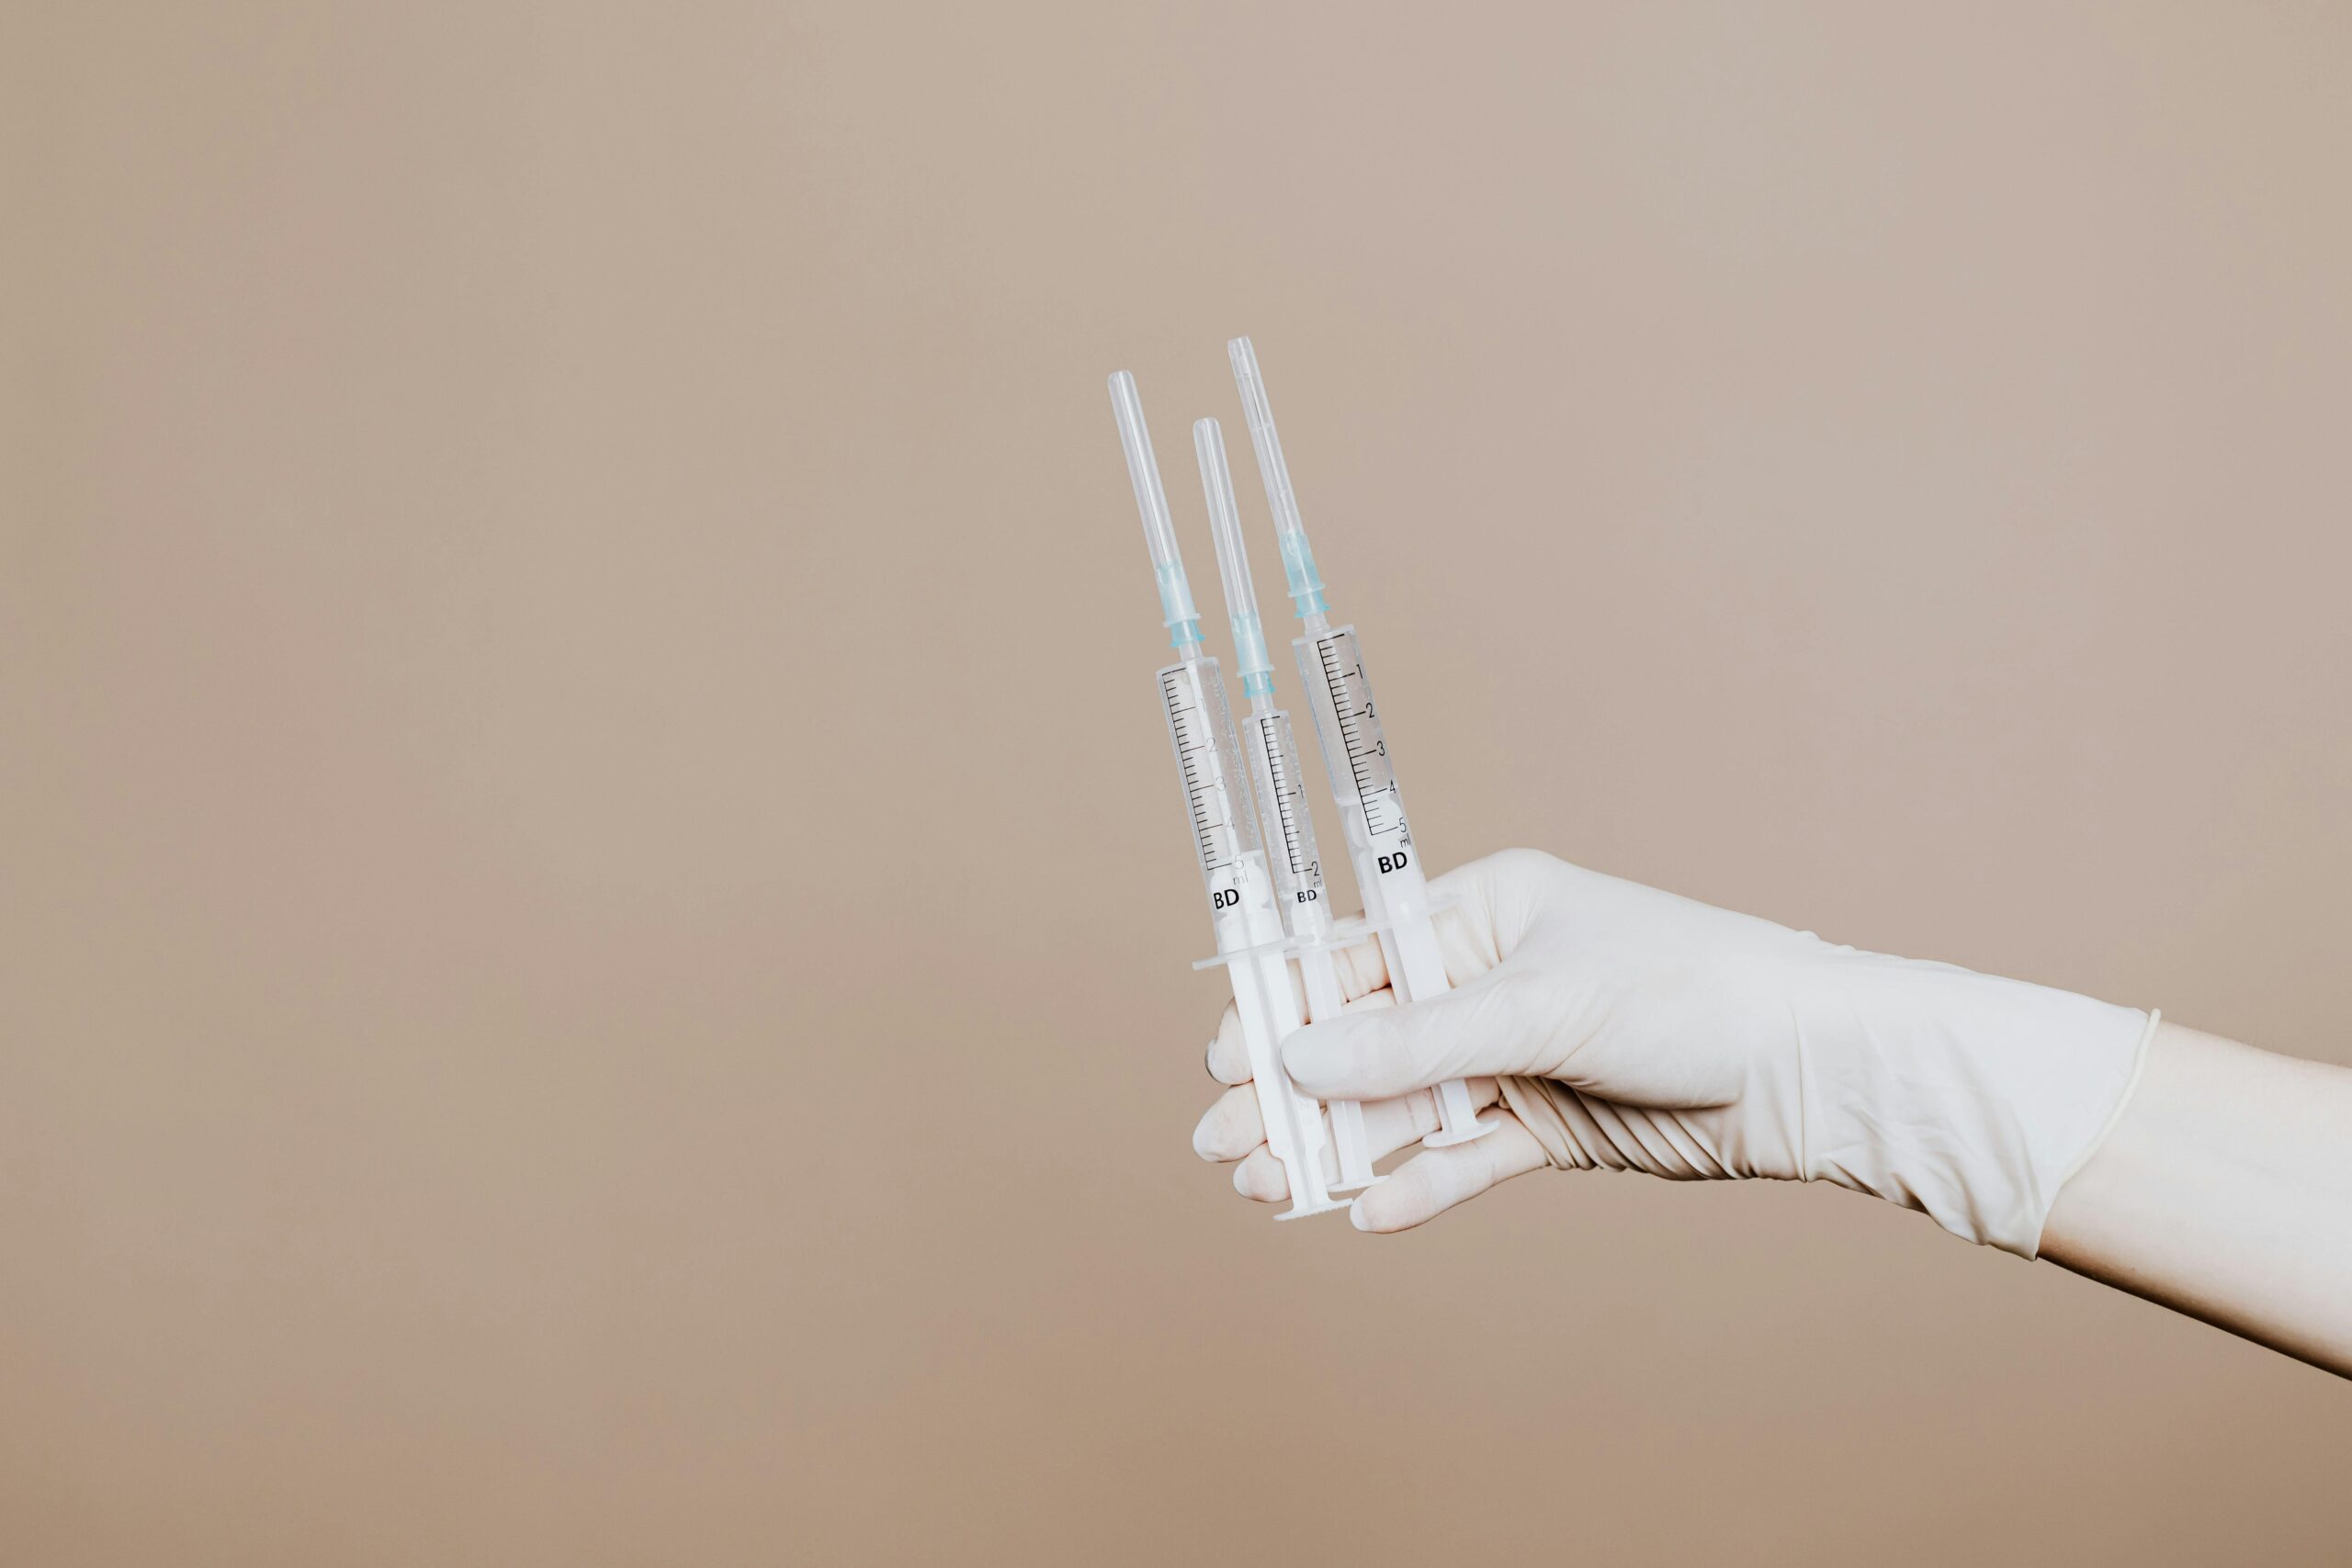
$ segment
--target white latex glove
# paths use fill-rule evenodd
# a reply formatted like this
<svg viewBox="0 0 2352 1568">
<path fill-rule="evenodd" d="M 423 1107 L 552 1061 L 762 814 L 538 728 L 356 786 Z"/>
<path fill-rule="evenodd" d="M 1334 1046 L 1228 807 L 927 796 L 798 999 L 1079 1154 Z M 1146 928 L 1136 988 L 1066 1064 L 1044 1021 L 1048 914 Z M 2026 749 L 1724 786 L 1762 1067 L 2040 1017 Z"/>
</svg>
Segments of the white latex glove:
<svg viewBox="0 0 2352 1568">
<path fill-rule="evenodd" d="M 1952 1234 L 2032 1258 L 2060 1186 L 2098 1147 L 2134 1085 L 2154 1016 L 2025 983 L 1829 944 L 1814 936 L 1575 867 L 1534 851 L 1510 851 L 1459 869 L 1436 885 L 1458 902 L 1439 921 L 1455 991 L 1426 1002 L 1386 1007 L 1376 945 L 1359 950 L 1341 969 L 1360 1001 L 1342 1019 L 1303 1028 L 1284 1044 L 1285 1066 L 1306 1093 L 1366 1100 L 1376 1150 L 1399 1148 L 1436 1124 L 1422 1089 L 1457 1077 L 1513 1113 L 1500 1130 L 1471 1144 L 1423 1151 L 1357 1201 L 1352 1217 L 1363 1230 L 1406 1229 L 1510 1176 L 1539 1168 L 1636 1169 L 1676 1179 L 1752 1178 L 1828 1181 L 1926 1212 Z M 1194 1138 L 1205 1158 L 1244 1158 L 1235 1184 L 1255 1197 L 1283 1198 L 1281 1170 L 1259 1144 L 1254 1108 L 1244 1090 L 1213 1106 Z M 1229 1029 L 1210 1050 L 1211 1072 L 1238 1083 Z"/>
</svg>

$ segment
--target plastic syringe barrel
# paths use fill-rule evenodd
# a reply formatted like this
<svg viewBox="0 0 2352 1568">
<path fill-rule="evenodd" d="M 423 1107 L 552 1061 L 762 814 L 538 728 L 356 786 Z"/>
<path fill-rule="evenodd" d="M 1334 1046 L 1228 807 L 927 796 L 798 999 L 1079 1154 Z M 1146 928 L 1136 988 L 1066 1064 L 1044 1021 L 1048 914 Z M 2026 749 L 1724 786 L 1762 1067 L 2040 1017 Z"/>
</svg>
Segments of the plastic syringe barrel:
<svg viewBox="0 0 2352 1568">
<path fill-rule="evenodd" d="M 1331 1194 L 1322 1174 L 1323 1121 L 1317 1101 L 1297 1092 L 1281 1066 L 1279 1043 L 1302 1022 L 1282 950 L 1284 934 L 1218 665 L 1201 647 L 1198 623 L 1133 378 L 1122 370 L 1108 378 L 1112 400 L 1170 637 L 1179 658 L 1156 672 L 1222 963 L 1227 969 L 1252 1069 L 1253 1087 L 1271 1151 L 1283 1168 L 1293 1203 L 1283 1219 L 1347 1207 Z"/>
<path fill-rule="evenodd" d="M 1299 780 L 1290 716 L 1273 705 L 1273 682 L 1220 428 L 1216 420 L 1204 418 L 1193 425 L 1194 444 L 1244 691 L 1252 698 L 1252 710 L 1241 723 L 1242 746 L 1249 757 L 1265 844 L 1285 928 L 1297 950 L 1309 1021 L 1329 1021 L 1345 1006 L 1332 943 L 1333 931 L 1312 821 Z M 1349 1190 L 1375 1183 L 1363 1110 L 1356 1100 L 1331 1100 L 1329 1107 L 1340 1177 L 1333 1190 Z"/>
<path fill-rule="evenodd" d="M 1228 341 L 1228 354 L 1276 527 L 1290 593 L 1307 635 L 1294 642 L 1335 804 L 1340 812 L 1367 918 L 1377 927 L 1391 982 L 1401 1000 L 1419 1000 L 1442 993 L 1448 985 L 1417 851 L 1413 845 L 1352 627 L 1329 628 L 1327 599 L 1303 525 L 1253 347 L 1246 336 Z M 1423 1141 L 1433 1147 L 1475 1139 L 1497 1123 L 1478 1119 L 1465 1083 L 1452 1079 L 1436 1089 L 1442 1129 Z"/>
</svg>

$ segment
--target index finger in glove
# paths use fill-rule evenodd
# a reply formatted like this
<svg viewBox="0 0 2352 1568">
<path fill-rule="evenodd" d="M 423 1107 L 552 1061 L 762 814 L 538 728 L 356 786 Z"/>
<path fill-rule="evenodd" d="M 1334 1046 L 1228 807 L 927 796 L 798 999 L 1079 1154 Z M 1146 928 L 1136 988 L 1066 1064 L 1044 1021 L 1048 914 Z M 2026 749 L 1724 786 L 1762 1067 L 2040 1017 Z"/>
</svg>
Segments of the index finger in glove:
<svg viewBox="0 0 2352 1568">
<path fill-rule="evenodd" d="M 1376 942 L 1367 942 L 1357 948 L 1343 950 L 1338 956 L 1347 1010 L 1389 1005 L 1395 998 L 1388 990 L 1385 965 Z M 1206 1051 L 1208 1075 L 1222 1085 L 1236 1086 L 1250 1082 L 1254 1075 L 1236 1003 L 1227 1002 L 1216 1032 Z M 1306 1014 L 1305 983 L 1295 962 L 1287 967 L 1301 1018 Z"/>
<path fill-rule="evenodd" d="M 1339 1019 L 1309 1025 L 1289 1037 L 1283 1048 L 1284 1066 L 1299 1089 L 1317 1098 L 1387 1099 L 1456 1078 L 1501 1074 L 1543 1074 L 1555 1055 L 1556 1025 L 1528 976 L 1503 968 L 1440 997 L 1378 1010 L 1351 1010 Z"/>
</svg>

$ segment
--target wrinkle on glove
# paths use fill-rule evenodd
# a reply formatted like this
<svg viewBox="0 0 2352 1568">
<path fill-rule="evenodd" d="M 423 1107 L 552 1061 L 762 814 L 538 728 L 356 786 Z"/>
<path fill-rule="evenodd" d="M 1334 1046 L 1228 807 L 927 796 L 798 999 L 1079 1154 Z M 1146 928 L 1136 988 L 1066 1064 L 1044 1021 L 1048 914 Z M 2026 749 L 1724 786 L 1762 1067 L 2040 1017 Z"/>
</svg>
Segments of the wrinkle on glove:
<svg viewBox="0 0 2352 1568">
<path fill-rule="evenodd" d="M 1459 902 L 1448 973 L 1456 988 L 1444 997 L 1308 1026 L 1284 1050 L 1301 1084 L 1376 1099 L 1457 1077 L 1496 1075 L 1503 1098 L 1556 1168 L 1638 1170 L 1672 1180 L 1747 1178 L 1830 1182 L 1922 1212 L 1962 1238 L 2033 1258 L 2059 1190 L 2104 1142 L 2135 1086 L 2156 1015 L 2032 984 L 1826 942 L 1818 936 L 1518 850 L 1467 865 L 1432 885 Z"/>
<path fill-rule="evenodd" d="M 1500 1095 L 1556 1168 L 1634 1170 L 1675 1181 L 1758 1177 L 1826 1181 L 1923 1212 L 1957 1236 L 2033 1258 L 2059 1190 L 2097 1151 L 2128 1103 L 2159 1015 L 1962 969 L 1842 949 L 1798 1008 L 1792 1058 L 1755 1073 L 1736 1108 L 1658 1110 L 1611 1102 L 1550 1077 L 1501 1076 Z"/>
</svg>

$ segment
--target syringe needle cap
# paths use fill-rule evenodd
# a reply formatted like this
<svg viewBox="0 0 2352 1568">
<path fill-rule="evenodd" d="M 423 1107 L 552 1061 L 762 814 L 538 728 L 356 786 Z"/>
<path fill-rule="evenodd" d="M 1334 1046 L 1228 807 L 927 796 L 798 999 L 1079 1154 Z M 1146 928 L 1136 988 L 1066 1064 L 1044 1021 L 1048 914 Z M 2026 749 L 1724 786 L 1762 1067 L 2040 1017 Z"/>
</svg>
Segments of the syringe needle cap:
<svg viewBox="0 0 2352 1568">
<path fill-rule="evenodd" d="M 1159 587 L 1164 623 L 1170 630 L 1171 646 L 1181 649 L 1199 643 L 1198 614 L 1190 592 L 1164 491 L 1133 377 L 1124 369 L 1112 373 L 1108 384 L 1131 480 Z"/>
<path fill-rule="evenodd" d="M 1220 428 L 1214 418 L 1202 418 L 1193 426 L 1196 455 L 1211 519 L 1212 536 L 1225 592 L 1235 647 L 1237 670 L 1245 694 L 1250 697 L 1272 696 L 1272 669 L 1256 605 L 1245 546 L 1240 536 L 1238 509 Z"/>
<path fill-rule="evenodd" d="M 1307 541 L 1252 344 L 1246 335 L 1228 341 L 1228 357 L 1242 400 L 1263 486 L 1275 525 L 1285 571 L 1286 588 L 1302 619 L 1322 615 L 1328 607 L 1321 580 Z"/>
</svg>

